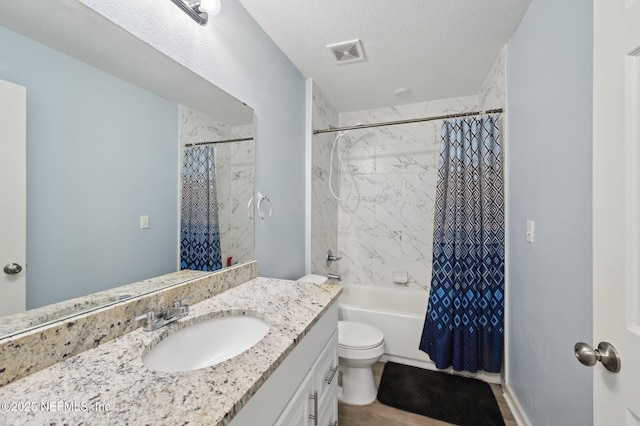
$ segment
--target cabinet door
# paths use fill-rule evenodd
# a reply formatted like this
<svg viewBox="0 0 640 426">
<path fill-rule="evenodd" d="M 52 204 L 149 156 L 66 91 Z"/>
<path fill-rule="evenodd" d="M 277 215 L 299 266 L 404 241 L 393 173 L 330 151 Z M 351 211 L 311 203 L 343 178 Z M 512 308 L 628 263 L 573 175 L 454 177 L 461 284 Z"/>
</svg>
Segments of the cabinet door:
<svg viewBox="0 0 640 426">
<path fill-rule="evenodd" d="M 333 384 L 329 389 L 330 390 L 322 401 L 320 405 L 320 410 L 318 420 L 318 426 L 336 426 L 338 423 L 338 399 L 337 384 L 334 388 Z"/>
<path fill-rule="evenodd" d="M 338 356 L 337 352 L 338 336 L 336 330 L 321 353 L 313 367 L 312 372 L 314 379 L 314 389 L 318 392 L 319 404 L 319 414 L 318 425 L 328 426 L 337 420 L 337 398 L 338 388 L 337 384 L 338 380 Z"/>
<path fill-rule="evenodd" d="M 336 330 L 319 356 L 312 369 L 312 373 L 314 376 L 314 383 L 315 389 L 318 393 L 321 406 L 325 398 L 330 397 L 334 387 L 337 391 L 338 371 L 338 357 L 337 350 L 338 336 Z"/>
<path fill-rule="evenodd" d="M 313 405 L 313 401 L 309 396 L 314 394 L 313 383 L 313 377 L 310 373 L 305 376 L 305 378 L 293 397 L 275 424 L 277 426 L 302 426 L 313 425 L 313 420 L 309 417 L 312 413 Z"/>
</svg>

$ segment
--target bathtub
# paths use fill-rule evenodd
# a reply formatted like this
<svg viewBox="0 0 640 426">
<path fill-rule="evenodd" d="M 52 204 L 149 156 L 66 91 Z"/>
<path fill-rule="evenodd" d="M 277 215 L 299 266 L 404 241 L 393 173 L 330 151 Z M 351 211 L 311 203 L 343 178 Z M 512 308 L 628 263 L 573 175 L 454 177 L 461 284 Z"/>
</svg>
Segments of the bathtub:
<svg viewBox="0 0 640 426">
<path fill-rule="evenodd" d="M 435 365 L 426 354 L 418 349 L 426 313 L 428 297 L 428 292 L 422 289 L 407 287 L 387 287 L 343 284 L 343 292 L 338 300 L 339 320 L 360 321 L 374 326 L 383 331 L 385 342 L 385 353 L 381 360 L 420 367 L 436 371 Z M 477 373 L 457 372 L 448 368 L 448 372 L 476 378 L 492 383 L 500 383 L 500 375 L 481 372 Z"/>
</svg>

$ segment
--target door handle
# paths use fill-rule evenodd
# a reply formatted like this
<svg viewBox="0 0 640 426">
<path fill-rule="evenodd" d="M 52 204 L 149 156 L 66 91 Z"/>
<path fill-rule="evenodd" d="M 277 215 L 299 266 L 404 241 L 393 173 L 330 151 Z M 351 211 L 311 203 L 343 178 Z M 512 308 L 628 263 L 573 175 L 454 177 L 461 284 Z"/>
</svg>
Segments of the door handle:
<svg viewBox="0 0 640 426">
<path fill-rule="evenodd" d="M 22 266 L 16 263 L 11 263 L 6 265 L 5 265 L 3 271 L 7 274 L 12 275 L 20 273 L 22 270 Z"/>
<path fill-rule="evenodd" d="M 585 342 L 580 342 L 575 344 L 574 349 L 575 355 L 579 362 L 587 366 L 594 366 L 599 360 L 607 370 L 615 373 L 620 371 L 621 365 L 621 360 L 619 355 L 614 346 L 607 342 L 600 342 L 597 348 L 593 348 Z"/>
</svg>

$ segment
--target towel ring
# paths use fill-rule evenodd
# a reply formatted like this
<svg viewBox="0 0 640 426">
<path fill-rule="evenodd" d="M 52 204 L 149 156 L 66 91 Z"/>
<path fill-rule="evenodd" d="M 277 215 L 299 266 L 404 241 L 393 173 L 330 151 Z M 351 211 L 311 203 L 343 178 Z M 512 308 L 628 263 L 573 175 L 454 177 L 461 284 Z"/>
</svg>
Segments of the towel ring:
<svg viewBox="0 0 640 426">
<path fill-rule="evenodd" d="M 254 220 L 252 205 L 254 200 L 254 197 L 251 197 L 247 205 L 247 213 L 250 220 Z"/>
<path fill-rule="evenodd" d="M 272 214 L 272 204 L 270 200 L 266 195 L 259 192 L 258 193 L 257 210 L 259 215 L 261 219 L 266 220 L 270 218 Z M 268 211 L 266 215 L 264 215 L 262 211 L 261 204 L 265 199 L 268 203 Z"/>
</svg>

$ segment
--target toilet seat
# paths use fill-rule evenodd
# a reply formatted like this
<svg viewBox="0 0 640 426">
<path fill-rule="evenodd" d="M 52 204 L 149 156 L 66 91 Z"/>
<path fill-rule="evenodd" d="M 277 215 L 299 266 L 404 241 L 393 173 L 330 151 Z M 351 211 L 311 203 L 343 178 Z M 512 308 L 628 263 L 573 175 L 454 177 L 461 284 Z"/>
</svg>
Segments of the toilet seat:
<svg viewBox="0 0 640 426">
<path fill-rule="evenodd" d="M 377 328 L 364 323 L 353 321 L 338 321 L 338 344 L 339 348 L 354 350 L 365 350 L 377 348 L 383 344 L 384 336 L 383 332 Z"/>
</svg>

